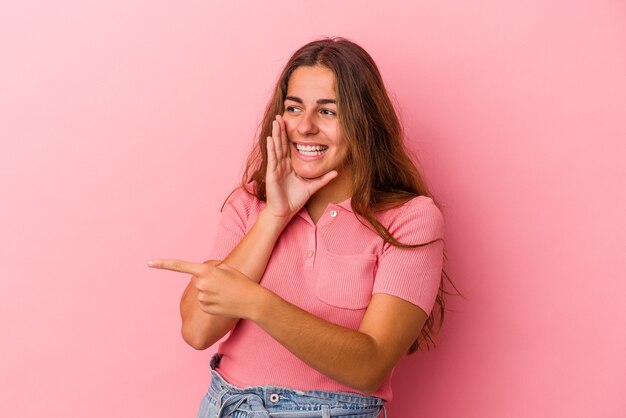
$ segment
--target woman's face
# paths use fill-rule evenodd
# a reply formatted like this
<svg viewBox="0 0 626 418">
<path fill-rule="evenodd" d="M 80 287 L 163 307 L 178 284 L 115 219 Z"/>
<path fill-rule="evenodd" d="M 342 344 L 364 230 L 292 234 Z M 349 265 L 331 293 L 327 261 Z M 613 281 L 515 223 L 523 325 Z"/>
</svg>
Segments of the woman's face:
<svg viewBox="0 0 626 418">
<path fill-rule="evenodd" d="M 306 178 L 317 178 L 332 170 L 337 170 L 339 176 L 332 181 L 337 185 L 340 177 L 349 176 L 348 169 L 344 166 L 348 153 L 348 147 L 341 134 L 337 112 L 334 74 L 330 69 L 320 66 L 300 66 L 293 71 L 289 80 L 287 94 L 284 102 L 285 110 L 283 116 L 289 141 L 292 166 L 297 175 Z"/>
</svg>

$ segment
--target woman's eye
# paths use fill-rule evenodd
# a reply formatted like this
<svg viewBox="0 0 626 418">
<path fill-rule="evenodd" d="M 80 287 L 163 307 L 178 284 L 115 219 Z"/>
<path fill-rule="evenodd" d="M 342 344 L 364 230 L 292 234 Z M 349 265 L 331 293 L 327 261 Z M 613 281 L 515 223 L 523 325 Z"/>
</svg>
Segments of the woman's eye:
<svg viewBox="0 0 626 418">
<path fill-rule="evenodd" d="M 295 106 L 291 105 L 293 106 L 287 106 L 285 107 L 285 111 L 290 113 L 299 112 L 302 110 L 299 107 Z M 334 111 L 329 109 L 321 109 L 320 112 L 321 113 L 326 116 L 335 116 L 338 114 Z"/>
</svg>

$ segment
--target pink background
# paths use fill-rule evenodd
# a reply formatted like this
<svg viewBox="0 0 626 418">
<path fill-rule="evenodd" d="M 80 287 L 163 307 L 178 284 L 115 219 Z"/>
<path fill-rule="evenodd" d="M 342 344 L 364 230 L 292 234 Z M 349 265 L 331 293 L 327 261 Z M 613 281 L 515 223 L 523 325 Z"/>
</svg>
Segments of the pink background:
<svg viewBox="0 0 626 418">
<path fill-rule="evenodd" d="M 162 256 L 202 261 L 211 241 L 222 200 L 236 183 L 278 71 L 297 47 L 322 35 L 341 35 L 357 41 L 372 54 L 401 110 L 410 140 L 446 216 L 448 270 L 468 300 L 452 297 L 438 349 L 403 359 L 395 375 L 395 400 L 390 406 L 390 417 L 626 417 L 625 385 L 626 205 L 626 5 L 617 1 L 510 1 L 404 2 L 354 1 L 299 3 L 267 0 L 243 7 L 224 1 L 72 1 L 50 2 L 21 0 L 0 5 L 0 190 L 3 198 L 0 207 L 0 417 L 193 417 L 208 382 L 208 352 L 194 352 L 179 336 L 178 301 L 188 276 L 147 269 L 146 260 Z"/>
</svg>

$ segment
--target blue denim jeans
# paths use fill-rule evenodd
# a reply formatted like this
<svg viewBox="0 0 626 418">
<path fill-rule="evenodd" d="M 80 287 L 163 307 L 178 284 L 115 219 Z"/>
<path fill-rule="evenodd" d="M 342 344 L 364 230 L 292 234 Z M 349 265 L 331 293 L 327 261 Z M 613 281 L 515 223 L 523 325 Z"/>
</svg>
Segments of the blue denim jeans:
<svg viewBox="0 0 626 418">
<path fill-rule="evenodd" d="M 255 386 L 240 388 L 227 383 L 215 369 L 220 357 L 217 353 L 211 360 L 211 369 L 212 379 L 208 390 L 201 403 L 198 413 L 197 418 L 268 418 L 272 417 L 289 418 L 323 418 L 338 417 L 361 418 L 377 418 L 382 410 L 386 418 L 385 401 L 380 398 L 367 396 L 354 393 L 318 391 L 303 391 L 277 386 Z"/>
</svg>

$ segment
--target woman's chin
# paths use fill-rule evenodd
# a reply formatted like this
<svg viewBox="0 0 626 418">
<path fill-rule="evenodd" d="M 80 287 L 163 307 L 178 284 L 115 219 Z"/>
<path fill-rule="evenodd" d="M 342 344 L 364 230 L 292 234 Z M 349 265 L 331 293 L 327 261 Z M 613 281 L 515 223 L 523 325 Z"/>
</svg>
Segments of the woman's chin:
<svg viewBox="0 0 626 418">
<path fill-rule="evenodd" d="M 304 179 L 310 180 L 314 180 L 319 178 L 324 174 L 301 173 L 296 173 L 298 176 Z"/>
<path fill-rule="evenodd" d="M 294 166 L 294 171 L 298 176 L 302 178 L 311 180 L 316 179 L 324 175 L 326 173 L 325 172 L 318 170 L 313 170 L 299 169 L 295 167 Z"/>
</svg>

